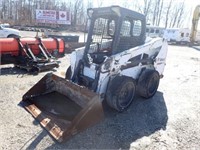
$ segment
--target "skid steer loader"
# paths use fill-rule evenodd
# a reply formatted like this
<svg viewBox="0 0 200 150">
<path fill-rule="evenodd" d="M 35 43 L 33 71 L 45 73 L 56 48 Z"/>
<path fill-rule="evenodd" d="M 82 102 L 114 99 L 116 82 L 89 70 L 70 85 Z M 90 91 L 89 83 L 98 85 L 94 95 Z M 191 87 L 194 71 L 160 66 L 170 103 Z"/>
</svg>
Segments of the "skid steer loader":
<svg viewBox="0 0 200 150">
<path fill-rule="evenodd" d="M 102 101 L 106 100 L 108 105 L 112 108 L 120 112 L 121 112 L 128 108 L 135 97 L 136 93 L 143 97 L 148 98 L 152 97 L 156 92 L 159 84 L 159 80 L 163 77 L 163 73 L 167 52 L 167 42 L 161 38 L 147 39 L 145 34 L 146 26 L 145 16 L 139 13 L 117 6 L 88 9 L 87 13 L 89 18 L 90 25 L 88 33 L 87 40 L 85 47 L 76 49 L 71 55 L 71 61 L 70 66 L 67 70 L 65 79 L 52 74 L 48 74 L 44 77 L 24 95 L 22 101 L 26 109 L 40 122 L 42 126 L 46 128 L 54 138 L 60 142 L 96 123 L 103 119 Z"/>
</svg>

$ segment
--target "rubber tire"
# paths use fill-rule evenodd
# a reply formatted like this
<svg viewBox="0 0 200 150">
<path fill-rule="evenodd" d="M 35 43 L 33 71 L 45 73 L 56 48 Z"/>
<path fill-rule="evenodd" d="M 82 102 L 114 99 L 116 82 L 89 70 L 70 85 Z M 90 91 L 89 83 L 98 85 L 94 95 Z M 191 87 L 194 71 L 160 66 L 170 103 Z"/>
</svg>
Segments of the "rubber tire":
<svg viewBox="0 0 200 150">
<path fill-rule="evenodd" d="M 157 91 L 159 85 L 160 77 L 159 73 L 155 70 L 151 70 L 147 69 L 143 71 L 138 80 L 137 91 L 140 96 L 148 99 L 149 98 L 153 97 Z"/>
<path fill-rule="evenodd" d="M 19 36 L 14 34 L 11 34 L 10 36 L 9 34 L 7 38 L 19 38 Z"/>
<path fill-rule="evenodd" d="M 70 80 L 71 78 L 72 73 L 71 68 L 71 66 L 69 66 L 67 70 L 65 75 L 65 79 Z"/>
<path fill-rule="evenodd" d="M 106 101 L 109 106 L 114 109 L 118 111 L 119 112 L 121 112 L 125 110 L 129 107 L 133 100 L 135 96 L 136 90 L 136 83 L 132 78 L 123 76 L 118 76 L 111 80 L 111 81 L 108 86 L 106 94 Z M 123 98 L 127 98 L 126 100 Z M 127 91 L 122 91 L 125 90 Z M 125 95 L 122 95 L 123 94 Z"/>
</svg>

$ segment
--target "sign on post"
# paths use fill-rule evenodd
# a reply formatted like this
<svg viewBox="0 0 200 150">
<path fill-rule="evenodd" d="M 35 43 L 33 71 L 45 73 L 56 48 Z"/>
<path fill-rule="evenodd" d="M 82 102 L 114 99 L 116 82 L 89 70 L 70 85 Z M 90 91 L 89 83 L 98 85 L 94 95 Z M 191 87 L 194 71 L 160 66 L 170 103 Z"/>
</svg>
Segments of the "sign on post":
<svg viewBox="0 0 200 150">
<path fill-rule="evenodd" d="M 61 11 L 49 10 L 45 10 L 37 9 L 36 12 L 36 22 L 40 23 L 44 23 L 59 24 L 63 24 L 70 25 L 71 23 L 71 16 L 69 11 Z"/>
</svg>

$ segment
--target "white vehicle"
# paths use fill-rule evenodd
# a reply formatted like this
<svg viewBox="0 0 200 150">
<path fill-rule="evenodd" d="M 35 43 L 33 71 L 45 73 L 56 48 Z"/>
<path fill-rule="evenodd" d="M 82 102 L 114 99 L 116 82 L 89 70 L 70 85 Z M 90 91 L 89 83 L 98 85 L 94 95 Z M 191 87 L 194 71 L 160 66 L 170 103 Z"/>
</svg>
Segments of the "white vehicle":
<svg viewBox="0 0 200 150">
<path fill-rule="evenodd" d="M 186 28 L 169 28 L 164 31 L 164 36 L 163 36 L 169 43 L 182 44 L 186 44 L 190 42 L 190 29 Z"/>
<path fill-rule="evenodd" d="M 163 37 L 164 31 L 165 29 L 161 27 L 153 26 L 147 26 L 146 29 L 146 34 L 147 36 L 152 38 L 159 37 Z"/>
<path fill-rule="evenodd" d="M 92 12 L 90 29 L 85 47 L 77 49 L 71 54 L 71 62 L 66 74 L 66 78 L 99 94 L 104 96 L 109 106 L 118 111 L 122 111 L 128 107 L 132 101 L 136 91 L 135 92 L 136 87 L 139 95 L 146 98 L 152 97 L 156 92 L 158 87 L 159 81 L 163 74 L 167 52 L 167 41 L 162 38 L 146 38 L 146 33 L 145 29 L 146 23 L 146 18 L 142 14 L 122 8 L 113 6 L 111 9 L 107 8 L 102 8 L 92 9 L 88 11 L 89 18 Z M 127 95 L 120 95 L 120 92 L 130 93 Z M 108 14 L 104 17 L 104 10 Z M 118 15 L 115 19 L 112 17 Z M 121 20 L 120 23 L 117 21 Z"/>
<path fill-rule="evenodd" d="M 122 112 L 130 106 L 136 95 L 136 93 L 145 98 L 150 98 L 156 94 L 160 79 L 163 77 L 163 73 L 166 62 L 167 48 L 167 41 L 160 38 L 150 38 L 146 40 L 146 20 L 145 16 L 137 12 L 117 6 L 89 9 L 88 10 L 88 15 L 91 20 L 90 26 L 85 47 L 76 49 L 71 55 L 70 67 L 66 70 L 66 80 L 53 74 L 47 74 L 24 95 L 22 102 L 24 102 L 23 106 L 47 129 L 54 138 L 60 142 L 66 139 L 88 127 L 100 121 L 103 117 L 102 101 L 105 100 L 110 107 L 120 112 Z"/>
<path fill-rule="evenodd" d="M 0 24 L 0 38 L 8 38 L 15 37 L 19 37 L 19 30 L 14 29 L 10 28 L 8 24 Z"/>
<path fill-rule="evenodd" d="M 199 44 L 200 44 L 200 31 L 198 31 L 197 30 L 196 35 L 194 39 L 195 42 Z"/>
</svg>

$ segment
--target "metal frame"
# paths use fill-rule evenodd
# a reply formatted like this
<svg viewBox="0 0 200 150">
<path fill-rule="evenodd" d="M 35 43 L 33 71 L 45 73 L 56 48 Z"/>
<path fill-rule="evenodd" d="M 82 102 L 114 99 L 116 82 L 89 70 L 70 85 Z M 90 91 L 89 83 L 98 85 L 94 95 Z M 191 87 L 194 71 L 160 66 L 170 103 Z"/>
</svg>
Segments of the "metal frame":
<svg viewBox="0 0 200 150">
<path fill-rule="evenodd" d="M 38 39 L 37 37 L 38 43 L 34 43 L 30 44 L 26 43 L 25 45 L 22 44 L 19 38 L 17 38 L 18 43 L 19 45 L 19 49 L 20 49 L 18 58 L 16 66 L 20 68 L 25 69 L 29 72 L 32 72 L 37 73 L 46 70 L 50 70 L 56 67 L 59 67 L 58 62 L 55 61 L 53 56 L 48 52 L 46 48 L 39 37 Z M 30 45 L 38 45 L 39 49 L 45 58 L 38 58 L 32 51 L 30 47 Z M 25 56 L 21 54 L 23 54 L 24 52 Z"/>
<path fill-rule="evenodd" d="M 94 27 L 94 23 L 96 19 L 100 17 L 107 18 L 116 18 L 116 32 L 114 33 L 112 47 L 112 54 L 116 54 L 115 48 L 116 49 L 117 47 L 119 42 L 120 32 L 119 32 L 122 26 L 123 19 L 127 17 L 131 19 L 136 19 L 141 20 L 142 24 L 142 27 L 140 37 L 139 35 L 138 40 L 140 45 L 144 44 L 146 37 L 146 20 L 145 16 L 137 12 L 124 8 L 117 6 L 112 6 L 110 7 L 97 8 L 91 9 L 93 8 L 88 9 L 88 13 L 89 15 L 89 11 L 93 11 L 92 16 L 88 16 L 91 20 L 90 28 L 89 28 L 87 40 L 84 53 L 84 58 L 86 58 L 85 60 L 87 60 L 87 55 L 91 44 Z M 119 10 L 119 14 L 114 11 L 112 10 L 117 9 Z"/>
</svg>

